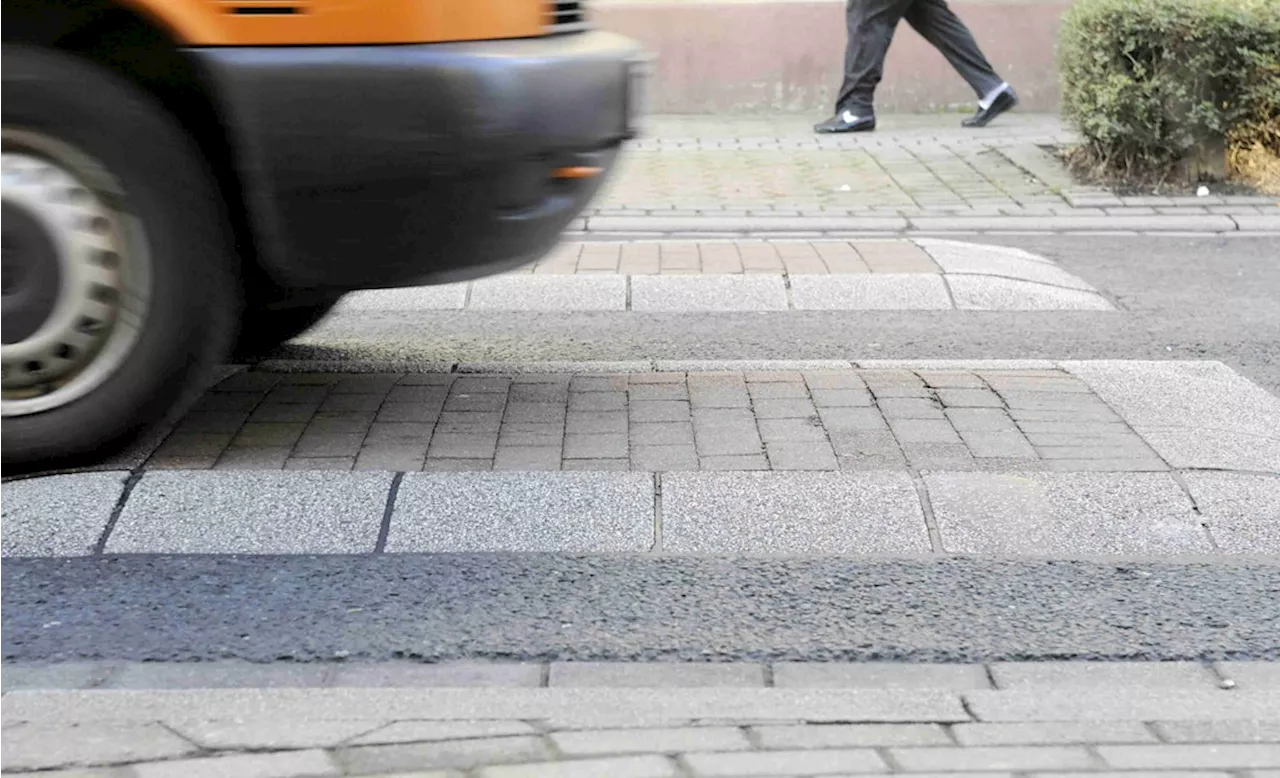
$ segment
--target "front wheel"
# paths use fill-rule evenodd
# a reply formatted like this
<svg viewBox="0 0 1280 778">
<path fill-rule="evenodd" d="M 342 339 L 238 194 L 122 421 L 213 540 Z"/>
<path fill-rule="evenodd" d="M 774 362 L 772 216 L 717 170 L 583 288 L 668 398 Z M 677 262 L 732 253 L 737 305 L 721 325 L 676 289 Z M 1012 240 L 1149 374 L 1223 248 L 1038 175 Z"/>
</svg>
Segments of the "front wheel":
<svg viewBox="0 0 1280 778">
<path fill-rule="evenodd" d="M 8 44 L 3 51 L 4 120 L 2 173 L 3 179 L 3 463 L 34 468 L 106 454 L 179 406 L 201 388 L 227 352 L 237 313 L 226 222 L 210 177 L 198 153 L 173 118 L 148 95 L 108 70 L 63 53 Z"/>
</svg>

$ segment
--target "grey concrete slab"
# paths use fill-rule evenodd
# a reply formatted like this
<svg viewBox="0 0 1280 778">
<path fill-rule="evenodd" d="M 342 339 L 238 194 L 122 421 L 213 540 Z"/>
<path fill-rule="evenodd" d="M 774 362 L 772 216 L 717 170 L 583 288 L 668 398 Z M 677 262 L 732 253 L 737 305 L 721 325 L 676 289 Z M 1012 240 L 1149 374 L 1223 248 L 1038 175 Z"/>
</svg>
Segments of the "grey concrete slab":
<svg viewBox="0 0 1280 778">
<path fill-rule="evenodd" d="M 157 723 L 135 721 L 126 723 L 103 721 L 85 724 L 76 728 L 74 737 L 69 737 L 67 727 L 53 722 L 31 723 L 5 732 L 2 762 L 4 771 L 19 771 L 172 758 L 196 752 L 198 748 Z M 34 692 L 23 692 L 19 694 L 39 694 Z"/>
<path fill-rule="evenodd" d="M 1010 662 L 994 663 L 989 667 L 998 689 L 1036 688 L 1063 688 L 1072 687 L 1097 689 L 1138 687 L 1156 689 L 1192 689 L 1198 687 L 1208 691 L 1217 688 L 1217 677 L 1205 664 L 1193 662 Z"/>
<path fill-rule="evenodd" d="M 992 276 L 947 274 L 944 278 L 951 291 L 958 309 L 964 310 L 1020 311 L 1088 310 L 1097 311 L 1115 310 L 1113 306 L 1104 298 L 1094 292 L 1051 286 L 1039 283 Z"/>
<path fill-rule="evenodd" d="M 1004 248 L 951 242 L 935 242 L 924 247 L 946 274 L 997 276 L 1091 292 L 1097 290 L 1076 276 L 1061 269 L 1044 258 L 1033 258 L 1025 252 L 1014 252 Z"/>
<path fill-rule="evenodd" d="M 331 674 L 330 685 L 337 687 L 448 688 L 504 687 L 509 688 L 530 688 L 541 686 L 542 667 L 531 663 L 503 663 L 451 661 L 436 663 L 402 662 L 346 663 L 337 666 Z"/>
<path fill-rule="evenodd" d="M 941 276 L 934 274 L 902 274 L 887 273 L 858 275 L 795 275 L 790 278 L 793 307 L 798 310 L 951 310 L 953 306 Z"/>
<path fill-rule="evenodd" d="M 72 661 L 72 662 L 38 663 L 7 663 L 3 666 L 2 677 L 3 692 L 23 690 L 50 689 L 85 689 L 95 687 L 111 674 L 115 667 L 113 663 L 99 662 Z"/>
<path fill-rule="evenodd" d="M 1159 689 L 1130 687 L 1120 688 L 1021 689 L 971 692 L 964 694 L 968 706 L 979 721 L 1011 722 L 1078 721 L 1158 721 L 1259 720 L 1280 718 L 1280 695 L 1267 691 L 1235 690 L 1229 693 L 1218 690 L 1192 689 Z"/>
<path fill-rule="evenodd" d="M 751 274 L 747 275 L 705 275 L 635 276 L 631 278 L 631 310 L 641 312 L 781 311 L 788 309 L 786 289 L 781 275 Z"/>
<path fill-rule="evenodd" d="M 165 663 L 147 663 L 137 662 L 121 663 L 100 688 L 121 689 L 276 688 L 313 687 L 322 685 L 327 675 L 327 667 L 317 663 L 253 663 L 233 660 L 207 662 Z"/>
<path fill-rule="evenodd" d="M 918 237 L 910 240 L 933 257 L 941 255 L 962 255 L 980 250 L 984 256 L 996 258 L 1003 261 L 1012 261 L 1035 262 L 1052 266 L 1057 266 L 1052 260 L 1042 255 L 1014 247 L 1002 245 L 978 244 L 972 242 L 928 237 Z"/>
<path fill-rule="evenodd" d="M 393 474 L 387 472 L 344 473 L 317 471 L 167 471 L 147 473 L 135 488 L 106 546 L 107 553 L 197 553 L 290 554 L 364 553 L 374 550 Z"/>
<path fill-rule="evenodd" d="M 652 362 L 640 360 L 628 361 L 511 361 L 465 362 L 457 364 L 457 372 L 461 374 L 493 374 L 517 376 L 522 375 L 567 374 L 572 375 L 595 374 L 613 374 L 651 371 L 653 367 Z"/>
<path fill-rule="evenodd" d="M 728 719 L 758 720 L 762 710 L 772 719 L 823 722 L 958 722 L 971 720 L 958 695 L 929 690 L 803 690 L 722 688 L 484 689 L 242 689 L 158 692 L 86 691 L 15 692 L 5 697 L 5 719 L 63 726 L 91 722 L 132 723 L 188 719 L 193 709 L 209 720 L 305 718 L 314 721 L 362 719 L 453 721 L 492 719 L 507 720 L 554 720 L 592 723 Z M 1005 716 L 1017 714 L 1020 709 L 1006 704 Z M 1280 706 L 1278 699 L 1267 710 Z"/>
<path fill-rule="evenodd" d="M 1212 549 L 1185 494 L 1171 476 L 1165 474 L 1109 473 L 928 473 L 924 477 L 945 550 L 952 552 L 1031 555 L 1122 554 L 1171 554 L 1208 552 Z"/>
<path fill-rule="evenodd" d="M 1183 477 L 1219 549 L 1228 553 L 1243 554 L 1280 554 L 1280 477 L 1272 476 L 1210 472 L 1188 472 Z"/>
<path fill-rule="evenodd" d="M 13 481 L 0 486 L 3 530 L 2 552 L 4 557 L 81 556 L 91 554 L 123 492 L 127 472 L 97 472 L 42 477 Z"/>
<path fill-rule="evenodd" d="M 992 688 L 983 665 L 872 662 L 856 663 L 818 662 L 794 663 L 784 662 L 774 664 L 774 685 L 779 688 L 859 688 L 926 689 L 960 691 Z"/>
<path fill-rule="evenodd" d="M 713 688 L 761 688 L 765 686 L 764 665 L 740 663 L 608 662 L 555 662 L 550 665 L 548 684 L 554 688 Z"/>
<path fill-rule="evenodd" d="M 500 276 L 473 282 L 470 299 L 467 306 L 468 310 L 511 311 L 620 311 L 626 309 L 626 289 L 627 279 L 624 275 L 602 275 L 548 276 L 522 275 Z"/>
<path fill-rule="evenodd" d="M 1083 380 L 1128 423 L 1174 468 L 1193 468 L 1280 472 L 1280 399 L 1219 362 L 1105 361 L 1061 362 L 1063 368 Z"/>
<path fill-rule="evenodd" d="M 1056 364 L 1050 360 L 1027 359 L 1014 360 L 984 359 L 965 360 L 943 359 L 896 360 L 892 359 L 860 359 L 855 362 L 857 368 L 872 370 L 888 370 L 895 369 L 929 371 L 1001 371 L 1050 370 L 1055 368 Z"/>
<path fill-rule="evenodd" d="M 663 549 L 668 552 L 727 554 L 884 554 L 929 552 L 928 533 L 917 494 L 909 477 L 903 473 L 883 472 L 856 474 L 806 472 L 802 473 L 730 473 L 670 474 L 663 479 Z"/>
<path fill-rule="evenodd" d="M 165 722 L 171 729 L 205 749 L 212 750 L 273 750 L 319 748 L 333 748 L 351 739 L 380 728 L 388 722 L 381 719 L 366 719 L 312 722 L 305 720 L 230 720 L 212 721 L 193 717 L 193 720 Z"/>
<path fill-rule="evenodd" d="M 467 295 L 467 283 L 432 286 L 425 286 L 397 289 L 374 290 L 354 292 L 343 297 L 331 315 L 337 316 L 349 312 L 405 311 L 424 310 L 458 310 L 464 307 Z"/>
<path fill-rule="evenodd" d="M 652 475 L 590 472 L 504 473 L 407 474 L 401 486 L 393 515 L 387 546 L 389 552 L 487 551 L 640 552 L 650 549 L 654 541 L 654 485 Z"/>
<path fill-rule="evenodd" d="M 1240 688 L 1247 690 L 1259 690 L 1280 693 L 1280 662 L 1248 661 L 1230 661 L 1217 663 L 1218 668 L 1224 677 L 1237 681 Z"/>
<path fill-rule="evenodd" d="M 763 371 L 852 371 L 852 364 L 844 360 L 766 360 L 659 360 L 654 363 L 655 369 L 660 372 L 740 372 Z"/>
</svg>

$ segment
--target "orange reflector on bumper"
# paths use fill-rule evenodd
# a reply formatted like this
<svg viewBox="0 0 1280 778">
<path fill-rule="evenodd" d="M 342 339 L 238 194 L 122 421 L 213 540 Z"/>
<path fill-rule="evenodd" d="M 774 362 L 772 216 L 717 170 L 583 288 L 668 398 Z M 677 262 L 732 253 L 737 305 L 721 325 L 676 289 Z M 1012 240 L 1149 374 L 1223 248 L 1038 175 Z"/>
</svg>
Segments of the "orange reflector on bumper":
<svg viewBox="0 0 1280 778">
<path fill-rule="evenodd" d="M 594 177 L 601 174 L 604 169 L 600 167 L 584 166 L 559 167 L 552 172 L 552 177 L 558 179 L 584 179 Z"/>
</svg>

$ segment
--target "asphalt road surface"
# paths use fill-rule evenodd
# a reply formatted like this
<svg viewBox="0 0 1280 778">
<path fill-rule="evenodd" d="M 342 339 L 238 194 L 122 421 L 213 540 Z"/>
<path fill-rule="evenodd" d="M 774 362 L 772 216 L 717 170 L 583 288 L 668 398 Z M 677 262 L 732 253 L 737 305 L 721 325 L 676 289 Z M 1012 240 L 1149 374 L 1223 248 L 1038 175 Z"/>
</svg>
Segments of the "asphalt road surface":
<svg viewBox="0 0 1280 778">
<path fill-rule="evenodd" d="M 824 558 L 745 559 L 682 557 L 415 554 L 323 557 L 142 557 L 6 560 L 3 569 L 3 651 L 5 660 L 242 658 L 256 660 L 447 658 L 757 660 L 892 659 L 960 661 L 1067 658 L 1280 659 L 1280 565 L 1273 560 L 1231 561 L 860 560 Z M 977 313 L 957 312 L 685 314 L 343 313 L 325 324 L 309 345 L 288 347 L 289 357 L 325 356 L 328 347 L 356 360 L 411 356 L 427 361 L 536 360 L 895 358 L 1213 359 L 1223 361 L 1271 392 L 1280 391 L 1280 266 L 1275 238 L 1037 237 L 965 237 L 960 240 L 1017 246 L 1049 257 L 1108 295 L 1120 312 Z"/>
</svg>

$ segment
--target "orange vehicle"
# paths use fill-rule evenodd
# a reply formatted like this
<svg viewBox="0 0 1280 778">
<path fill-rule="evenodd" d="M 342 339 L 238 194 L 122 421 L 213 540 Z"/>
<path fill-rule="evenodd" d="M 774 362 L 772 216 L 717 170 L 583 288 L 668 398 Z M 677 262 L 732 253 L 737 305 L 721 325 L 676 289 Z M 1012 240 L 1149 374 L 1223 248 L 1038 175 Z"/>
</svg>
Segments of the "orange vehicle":
<svg viewBox="0 0 1280 778">
<path fill-rule="evenodd" d="M 628 39 L 591 28 L 579 2 L 561 0 L 6 0 L 3 32 L 3 461 L 10 466 L 43 466 L 107 452 L 186 404 L 225 359 L 264 353 L 315 324 L 346 291 L 459 281 L 501 271 L 541 257 L 597 190 L 622 144 L 635 133 L 642 52 Z"/>
</svg>

